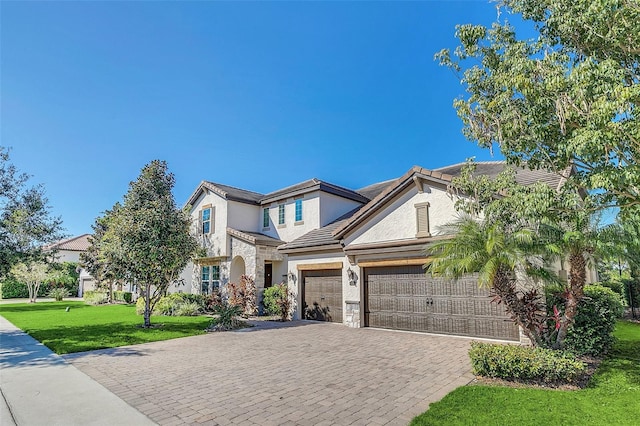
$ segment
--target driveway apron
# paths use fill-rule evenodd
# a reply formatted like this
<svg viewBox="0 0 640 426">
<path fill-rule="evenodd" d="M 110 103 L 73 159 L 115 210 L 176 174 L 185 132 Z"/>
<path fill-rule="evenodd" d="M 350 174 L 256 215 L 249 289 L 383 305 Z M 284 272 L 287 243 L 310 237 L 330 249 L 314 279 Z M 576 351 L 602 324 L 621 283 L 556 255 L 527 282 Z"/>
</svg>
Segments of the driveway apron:
<svg viewBox="0 0 640 426">
<path fill-rule="evenodd" d="M 335 324 L 298 321 L 285 327 L 259 327 L 233 332 L 221 332 L 154 343 L 67 355 L 65 359 L 157 423 L 163 425 L 193 424 L 292 425 L 404 425 L 452 390 L 473 380 L 467 353 L 470 339 L 371 329 L 354 329 Z"/>
</svg>

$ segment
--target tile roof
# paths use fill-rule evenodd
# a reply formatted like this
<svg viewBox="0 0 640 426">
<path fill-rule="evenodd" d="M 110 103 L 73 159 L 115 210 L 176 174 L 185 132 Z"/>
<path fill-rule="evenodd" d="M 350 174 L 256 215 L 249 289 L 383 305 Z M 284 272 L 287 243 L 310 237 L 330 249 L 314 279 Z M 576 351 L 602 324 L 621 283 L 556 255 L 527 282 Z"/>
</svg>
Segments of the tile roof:
<svg viewBox="0 0 640 426">
<path fill-rule="evenodd" d="M 508 166 L 505 161 L 488 161 L 484 162 L 476 162 L 476 169 L 473 175 L 483 175 L 491 177 L 495 177 L 507 167 L 513 167 L 516 171 L 516 181 L 522 185 L 530 185 L 539 182 L 545 183 L 555 189 L 559 188 L 560 184 L 565 179 L 562 175 L 542 169 L 536 170 L 531 170 L 524 167 Z M 454 176 L 459 175 L 463 167 L 467 163 L 460 163 L 435 169 L 434 170 Z"/>
<path fill-rule="evenodd" d="M 302 194 L 308 192 L 315 190 L 319 190 L 346 198 L 365 203 L 370 200 L 356 191 L 323 181 L 316 178 L 313 178 L 285 188 L 266 194 L 261 201 L 263 203 L 267 203 L 279 200 L 284 198 Z"/>
<path fill-rule="evenodd" d="M 279 246 L 285 243 L 285 242 L 276 238 L 271 237 L 267 235 L 255 232 L 249 231 L 238 230 L 233 228 L 228 227 L 226 232 L 230 235 L 238 238 L 255 245 L 255 244 L 271 246 Z"/>
<path fill-rule="evenodd" d="M 382 192 L 386 187 L 390 185 L 398 179 L 392 179 L 381 182 L 372 184 L 355 191 L 357 192 L 370 200 L 374 198 Z"/>
<path fill-rule="evenodd" d="M 354 214 L 362 207 L 358 207 L 338 218 L 333 222 L 321 228 L 313 230 L 290 242 L 284 245 L 279 247 L 279 250 L 286 252 L 292 250 L 308 248 L 315 248 L 335 244 L 339 244 L 339 240 L 335 239 L 332 232 L 347 221 Z"/>
<path fill-rule="evenodd" d="M 88 238 L 91 234 L 84 234 L 82 235 L 58 241 L 45 247 L 45 250 L 51 250 L 55 249 L 57 250 L 80 251 L 86 251 L 90 245 Z"/>
</svg>

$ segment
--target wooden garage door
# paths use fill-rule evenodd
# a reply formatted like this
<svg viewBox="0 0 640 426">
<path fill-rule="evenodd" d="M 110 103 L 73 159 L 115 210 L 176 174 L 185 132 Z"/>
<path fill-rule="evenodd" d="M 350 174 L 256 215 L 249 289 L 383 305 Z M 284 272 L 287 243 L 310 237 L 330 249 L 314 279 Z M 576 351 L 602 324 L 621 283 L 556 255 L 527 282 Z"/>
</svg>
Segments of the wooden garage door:
<svg viewBox="0 0 640 426">
<path fill-rule="evenodd" d="M 491 298 L 487 289 L 478 287 L 476 276 L 470 275 L 455 281 L 427 276 L 421 266 L 403 266 L 399 267 L 387 267 L 365 268 L 365 322 L 366 326 L 396 329 L 515 340 L 519 338 L 518 329 L 504 312 L 504 307 L 490 302 Z"/>
<path fill-rule="evenodd" d="M 304 315 L 305 319 L 309 319 L 323 321 L 337 322 L 341 323 L 343 318 L 342 299 L 342 277 L 341 270 L 338 269 L 334 270 L 303 271 L 303 289 Z"/>
</svg>

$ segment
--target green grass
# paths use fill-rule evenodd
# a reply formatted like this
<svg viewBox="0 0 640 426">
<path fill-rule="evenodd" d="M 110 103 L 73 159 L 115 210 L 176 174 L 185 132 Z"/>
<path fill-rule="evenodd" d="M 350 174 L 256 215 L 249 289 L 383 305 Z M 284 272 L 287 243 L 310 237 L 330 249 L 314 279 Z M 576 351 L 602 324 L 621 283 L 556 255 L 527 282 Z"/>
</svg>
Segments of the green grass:
<svg viewBox="0 0 640 426">
<path fill-rule="evenodd" d="M 534 425 L 548 424 L 571 425 L 640 425 L 640 325 L 627 322 L 618 322 L 615 333 L 618 341 L 609 355 L 602 363 L 587 388 L 575 391 L 568 391 L 476 385 L 465 386 L 457 389 L 438 402 L 431 404 L 428 411 L 413 419 L 411 426 L 426 425 Z"/>
<path fill-rule="evenodd" d="M 135 314 L 135 305 L 108 305 L 94 306 L 79 302 L 63 301 L 61 302 L 41 302 L 34 304 L 14 304 L 0 305 L 0 314 L 17 326 L 58 354 L 63 354 L 151 342 L 202 334 L 211 321 L 208 317 L 179 317 L 153 316 L 151 322 L 154 328 L 142 329 L 143 317 Z M 67 313 L 66 307 L 71 307 Z"/>
</svg>

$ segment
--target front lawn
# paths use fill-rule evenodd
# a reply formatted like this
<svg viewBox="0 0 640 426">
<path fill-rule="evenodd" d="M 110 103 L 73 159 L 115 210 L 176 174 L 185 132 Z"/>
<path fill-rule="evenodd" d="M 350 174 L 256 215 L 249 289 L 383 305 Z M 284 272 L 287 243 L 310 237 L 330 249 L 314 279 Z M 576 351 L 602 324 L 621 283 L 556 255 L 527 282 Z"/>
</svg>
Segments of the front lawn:
<svg viewBox="0 0 640 426">
<path fill-rule="evenodd" d="M 40 302 L 33 304 L 14 304 L 0 305 L 0 314 L 17 326 L 58 354 L 63 354 L 151 342 L 202 334 L 211 321 L 210 317 L 182 317 L 154 316 L 151 321 L 154 328 L 142 329 L 143 317 L 135 314 L 135 305 L 108 305 L 94 306 L 79 302 L 63 301 L 61 302 Z M 66 312 L 67 307 L 71 308 Z"/>
<path fill-rule="evenodd" d="M 618 340 L 608 357 L 603 361 L 592 379 L 588 388 L 575 391 L 569 391 L 478 385 L 469 385 L 457 389 L 438 402 L 431 404 L 428 411 L 413 419 L 411 426 L 426 425 L 469 425 L 473 424 L 490 425 L 505 425 L 509 424 L 526 425 L 554 424 L 569 425 L 637 425 L 640 421 L 640 325 L 628 322 L 618 322 L 615 333 Z"/>
</svg>

